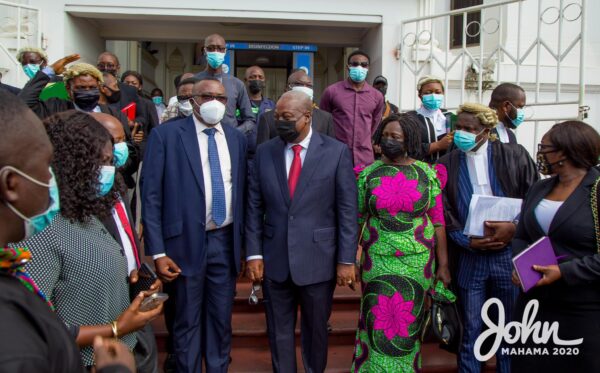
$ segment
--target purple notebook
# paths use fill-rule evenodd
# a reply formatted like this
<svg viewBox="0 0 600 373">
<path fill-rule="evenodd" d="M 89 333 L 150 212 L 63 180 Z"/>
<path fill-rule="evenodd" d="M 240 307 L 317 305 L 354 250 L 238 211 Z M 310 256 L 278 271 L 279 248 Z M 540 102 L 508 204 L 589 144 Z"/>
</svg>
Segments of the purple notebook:
<svg viewBox="0 0 600 373">
<path fill-rule="evenodd" d="M 544 236 L 532 244 L 512 259 L 516 272 L 520 280 L 523 291 L 526 292 L 532 288 L 542 277 L 542 274 L 534 270 L 533 269 L 533 265 L 545 266 L 558 264 L 550 239 L 546 236 Z"/>
</svg>

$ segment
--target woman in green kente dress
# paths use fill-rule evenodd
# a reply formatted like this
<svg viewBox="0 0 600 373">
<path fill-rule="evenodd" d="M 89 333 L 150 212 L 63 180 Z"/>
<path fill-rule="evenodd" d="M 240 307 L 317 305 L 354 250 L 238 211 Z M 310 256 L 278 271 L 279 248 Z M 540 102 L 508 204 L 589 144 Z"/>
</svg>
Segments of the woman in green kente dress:
<svg viewBox="0 0 600 373">
<path fill-rule="evenodd" d="M 446 181 L 446 172 L 442 165 L 434 167 L 410 157 L 418 154 L 420 144 L 419 123 L 411 113 L 389 116 L 381 124 L 377 138 L 383 154 L 382 159 L 363 170 L 358 177 L 360 224 L 367 222 L 362 236 L 363 243 L 361 263 L 362 289 L 361 307 L 355 347 L 352 371 L 373 373 L 386 372 L 417 372 L 421 370 L 420 339 L 423 330 L 427 312 L 425 299 L 427 294 L 454 302 L 455 296 L 444 287 L 451 281 L 448 267 L 441 193 Z"/>
</svg>

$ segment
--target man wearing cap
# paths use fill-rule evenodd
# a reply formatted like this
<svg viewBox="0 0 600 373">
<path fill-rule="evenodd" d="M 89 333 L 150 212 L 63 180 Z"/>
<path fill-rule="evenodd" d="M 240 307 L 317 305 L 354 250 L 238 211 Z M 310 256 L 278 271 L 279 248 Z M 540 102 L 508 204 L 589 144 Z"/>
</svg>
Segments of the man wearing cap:
<svg viewBox="0 0 600 373">
<path fill-rule="evenodd" d="M 383 112 L 383 119 L 387 118 L 390 114 L 394 114 L 400 112 L 397 106 L 389 102 L 386 98 L 388 83 L 387 79 L 383 76 L 376 76 L 373 82 L 373 87 L 381 92 L 384 97 L 385 103 L 385 108 Z"/>
<path fill-rule="evenodd" d="M 422 104 L 416 111 L 412 112 L 418 116 L 422 124 L 421 129 L 421 154 L 419 159 L 428 163 L 435 163 L 450 148 L 453 141 L 453 137 L 450 118 L 450 113 L 441 109 L 444 102 L 444 96 L 445 88 L 442 80 L 434 76 L 426 75 L 419 79 L 417 86 L 418 96 L 421 100 Z"/>
</svg>

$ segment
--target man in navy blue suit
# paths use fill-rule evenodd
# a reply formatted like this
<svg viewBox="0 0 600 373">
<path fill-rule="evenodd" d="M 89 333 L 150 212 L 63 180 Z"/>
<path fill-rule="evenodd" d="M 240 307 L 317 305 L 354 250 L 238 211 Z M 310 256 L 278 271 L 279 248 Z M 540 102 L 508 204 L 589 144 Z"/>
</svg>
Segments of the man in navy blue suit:
<svg viewBox="0 0 600 373">
<path fill-rule="evenodd" d="M 302 92 L 291 91 L 284 94 L 278 102 L 275 110 L 276 128 L 279 136 L 259 146 L 256 154 L 253 175 L 250 177 L 246 221 L 247 276 L 254 282 L 263 281 L 266 315 L 274 372 L 296 372 L 295 329 L 297 310 L 300 305 L 301 319 L 302 358 L 306 372 L 323 372 L 326 366 L 328 337 L 327 322 L 331 312 L 332 300 L 336 282 L 341 286 L 354 286 L 354 265 L 357 247 L 357 189 L 350 152 L 347 145 L 311 130 L 312 103 L 308 95 Z"/>
<path fill-rule="evenodd" d="M 243 209 L 246 168 L 245 164 L 246 142 L 244 135 L 233 127 L 221 124 L 227 99 L 223 85 L 217 79 L 207 79 L 195 83 L 190 100 L 194 109 L 193 115 L 156 128 L 150 135 L 145 156 L 141 184 L 143 204 L 143 218 L 146 254 L 153 256 L 157 272 L 164 281 L 172 281 L 176 297 L 174 331 L 174 346 L 178 372 L 201 372 L 203 357 L 208 372 L 227 372 L 231 342 L 231 315 L 237 274 L 240 270 L 241 240 L 244 221 Z"/>
</svg>

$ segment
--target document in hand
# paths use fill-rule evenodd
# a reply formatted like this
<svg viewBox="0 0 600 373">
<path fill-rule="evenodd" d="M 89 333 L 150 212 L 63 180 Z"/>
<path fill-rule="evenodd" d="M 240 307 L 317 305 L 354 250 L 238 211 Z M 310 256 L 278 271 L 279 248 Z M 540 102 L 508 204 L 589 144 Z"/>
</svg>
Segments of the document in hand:
<svg viewBox="0 0 600 373">
<path fill-rule="evenodd" d="M 532 244 L 512 259 L 516 272 L 520 280 L 523 291 L 526 292 L 530 289 L 542 278 L 542 274 L 533 269 L 533 265 L 547 266 L 550 265 L 557 265 L 557 260 L 550 240 L 546 235 Z"/>
<path fill-rule="evenodd" d="M 473 237 L 484 237 L 484 223 L 487 221 L 504 221 L 511 222 L 517 217 L 521 210 L 522 200 L 520 199 L 480 195 L 474 194 L 471 200 L 467 219 L 463 233 L 468 236 Z"/>
</svg>

